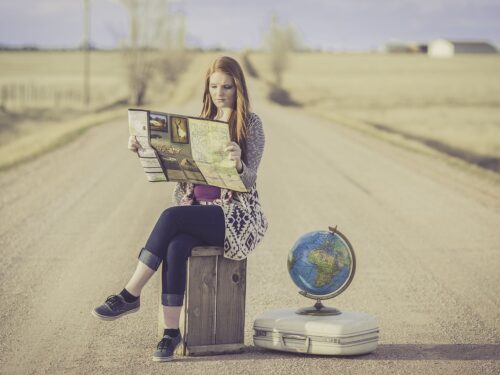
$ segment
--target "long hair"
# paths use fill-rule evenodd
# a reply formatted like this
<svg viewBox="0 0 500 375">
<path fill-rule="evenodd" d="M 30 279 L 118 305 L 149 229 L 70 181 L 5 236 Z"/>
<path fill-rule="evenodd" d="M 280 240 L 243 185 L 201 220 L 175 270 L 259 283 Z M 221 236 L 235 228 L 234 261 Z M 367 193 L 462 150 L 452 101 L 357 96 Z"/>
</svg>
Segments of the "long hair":
<svg viewBox="0 0 500 375">
<path fill-rule="evenodd" d="M 238 62 L 232 58 L 225 55 L 214 60 L 207 70 L 205 80 L 205 87 L 203 95 L 203 108 L 200 117 L 213 119 L 217 113 L 217 108 L 213 102 L 209 90 L 209 81 L 211 74 L 217 71 L 222 72 L 229 75 L 233 78 L 236 89 L 236 97 L 234 103 L 233 110 L 229 119 L 229 128 L 231 140 L 238 143 L 242 151 L 242 159 L 246 160 L 246 139 L 247 129 L 246 125 L 250 109 L 249 97 L 243 72 Z"/>
</svg>

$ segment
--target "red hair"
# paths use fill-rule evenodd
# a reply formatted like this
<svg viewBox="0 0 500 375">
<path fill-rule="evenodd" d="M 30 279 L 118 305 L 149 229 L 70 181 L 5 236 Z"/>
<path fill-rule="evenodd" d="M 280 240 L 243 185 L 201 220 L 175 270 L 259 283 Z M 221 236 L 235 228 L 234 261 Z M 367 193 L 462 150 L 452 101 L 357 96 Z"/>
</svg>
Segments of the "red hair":
<svg viewBox="0 0 500 375">
<path fill-rule="evenodd" d="M 246 124 L 250 110 L 250 106 L 247 88 L 243 72 L 238 62 L 232 58 L 225 55 L 214 60 L 206 72 L 205 83 L 205 87 L 203 95 L 203 108 L 200 117 L 213 119 L 217 113 L 217 108 L 213 102 L 209 90 L 209 84 L 210 76 L 215 72 L 222 72 L 229 75 L 233 78 L 236 89 L 236 97 L 234 102 L 233 111 L 229 119 L 229 127 L 231 140 L 237 142 L 242 151 L 242 159 L 246 152 L 246 134 L 247 129 Z"/>
</svg>

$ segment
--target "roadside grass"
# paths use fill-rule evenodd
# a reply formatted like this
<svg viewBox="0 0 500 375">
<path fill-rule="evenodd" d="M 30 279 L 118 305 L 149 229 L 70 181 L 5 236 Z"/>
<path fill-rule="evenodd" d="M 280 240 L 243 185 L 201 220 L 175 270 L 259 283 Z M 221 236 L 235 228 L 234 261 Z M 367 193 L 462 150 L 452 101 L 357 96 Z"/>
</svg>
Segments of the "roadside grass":
<svg viewBox="0 0 500 375">
<path fill-rule="evenodd" d="M 500 79 L 500 56 L 494 55 L 459 56 L 452 59 L 432 59 L 424 55 L 346 54 L 311 53 L 296 53 L 291 56 L 291 63 L 283 78 L 283 87 L 305 110 L 398 144 L 420 150 L 431 149 L 496 172 L 500 172 Z M 266 54 L 253 52 L 247 56 L 264 82 L 272 82 L 272 77 Z"/>
<path fill-rule="evenodd" d="M 55 51 L 1 51 L 0 56 L 0 106 L 11 112 L 21 112 L 26 109 L 49 109 L 55 112 L 60 112 L 68 109 L 79 110 L 95 110 L 115 102 L 127 96 L 126 66 L 123 62 L 123 55 L 117 51 L 96 51 L 91 53 L 90 62 L 90 105 L 88 109 L 83 106 L 84 68 L 83 64 L 84 60 L 82 52 L 76 51 L 59 52 Z"/>
<path fill-rule="evenodd" d="M 500 56 L 462 56 L 448 60 L 433 60 L 425 56 L 403 55 L 327 54 L 292 54 L 290 69 L 284 75 L 284 88 L 290 95 L 290 99 L 301 105 L 302 109 L 396 144 L 438 157 L 444 153 L 483 167 L 489 162 L 491 171 L 499 167 L 500 153 L 500 81 L 494 78 L 500 75 Z M 0 171 L 32 158 L 70 141 L 93 126 L 108 123 L 123 117 L 128 106 L 125 102 L 126 92 L 126 79 L 122 55 L 118 52 L 93 52 L 92 57 L 92 69 L 93 101 L 88 111 L 77 100 L 59 101 L 57 107 L 54 98 L 31 100 L 28 107 L 16 101 L 0 107 Z M 45 87 L 54 89 L 79 90 L 82 86 L 82 57 L 80 52 L 0 52 L 0 87 L 15 83 Z M 227 52 L 189 52 L 189 64 L 175 86 L 168 86 L 160 79 L 154 79 L 144 108 L 166 111 L 182 105 L 193 98 L 199 98 L 201 104 L 205 71 L 214 58 L 223 54 L 240 58 L 238 53 Z M 272 81 L 265 54 L 253 52 L 245 56 L 255 69 L 260 80 L 270 85 Z"/>
<path fill-rule="evenodd" d="M 111 88 L 120 86 L 126 78 L 120 61 L 121 53 L 96 52 L 92 56 L 95 74 L 90 80 L 97 81 L 108 74 L 107 81 L 113 83 L 102 87 L 98 97 L 107 98 L 93 104 L 91 110 L 85 110 L 79 105 L 71 105 L 59 108 L 42 99 L 28 107 L 23 107 L 17 102 L 6 108 L 0 108 L 0 171 L 4 170 L 31 159 L 71 141 L 93 126 L 104 124 L 126 117 L 126 111 L 130 106 L 122 99 L 126 93 L 126 86 L 116 92 Z M 15 78 L 28 77 L 34 84 L 52 82 L 54 89 L 63 86 L 57 86 L 58 82 L 80 87 L 81 83 L 81 72 L 76 64 L 79 58 L 76 53 L 60 52 L 9 52 L 4 55 L 0 54 L 0 68 L 5 67 L 5 71 L 0 69 L 0 82 L 15 82 Z M 189 58 L 190 63 L 180 77 L 175 86 L 166 84 L 159 79 L 153 80 L 146 103 L 143 107 L 167 112 L 170 106 L 181 106 L 190 99 L 199 95 L 201 108 L 202 83 L 209 61 L 221 53 L 190 53 Z M 60 69 L 55 66 L 56 61 Z M 41 67 L 42 62 L 46 68 Z"/>
</svg>

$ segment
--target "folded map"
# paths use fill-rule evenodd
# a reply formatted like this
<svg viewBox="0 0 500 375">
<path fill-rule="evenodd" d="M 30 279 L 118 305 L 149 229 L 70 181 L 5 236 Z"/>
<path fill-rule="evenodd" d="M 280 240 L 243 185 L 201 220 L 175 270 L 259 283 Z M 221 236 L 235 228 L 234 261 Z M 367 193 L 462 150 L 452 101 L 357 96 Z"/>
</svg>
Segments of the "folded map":
<svg viewBox="0 0 500 375">
<path fill-rule="evenodd" d="M 229 124 L 226 122 L 195 117 L 138 109 L 128 109 L 130 135 L 135 136 L 142 148 L 138 152 L 140 162 L 149 181 L 153 182 L 162 181 L 187 182 L 215 186 L 241 192 L 247 191 L 236 169 L 235 161 L 228 159 L 225 149 L 230 141 Z"/>
</svg>

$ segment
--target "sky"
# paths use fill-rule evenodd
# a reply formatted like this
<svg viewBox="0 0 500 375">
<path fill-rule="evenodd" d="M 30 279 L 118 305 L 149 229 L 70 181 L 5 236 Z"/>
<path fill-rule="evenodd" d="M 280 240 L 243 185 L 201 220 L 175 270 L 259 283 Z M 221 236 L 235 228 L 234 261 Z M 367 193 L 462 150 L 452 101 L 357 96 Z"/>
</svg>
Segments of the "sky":
<svg viewBox="0 0 500 375">
<path fill-rule="evenodd" d="M 246 48 L 262 48 L 263 35 L 267 32 L 273 14 L 277 16 L 280 24 L 295 27 L 304 45 L 311 48 L 338 51 L 361 51 L 379 49 L 387 42 L 408 41 L 426 43 L 437 38 L 446 38 L 458 40 L 487 40 L 500 47 L 500 0 L 177 0 L 173 0 L 172 9 L 185 15 L 187 32 L 186 39 L 188 47 L 235 49 L 240 50 Z M 69 48 L 78 46 L 82 41 L 83 19 L 83 0 L 0 0 L 0 45 L 17 46 L 35 45 L 50 48 Z M 127 12 L 119 0 L 91 0 L 91 43 L 98 48 L 115 48 L 128 36 L 128 21 Z"/>
</svg>

